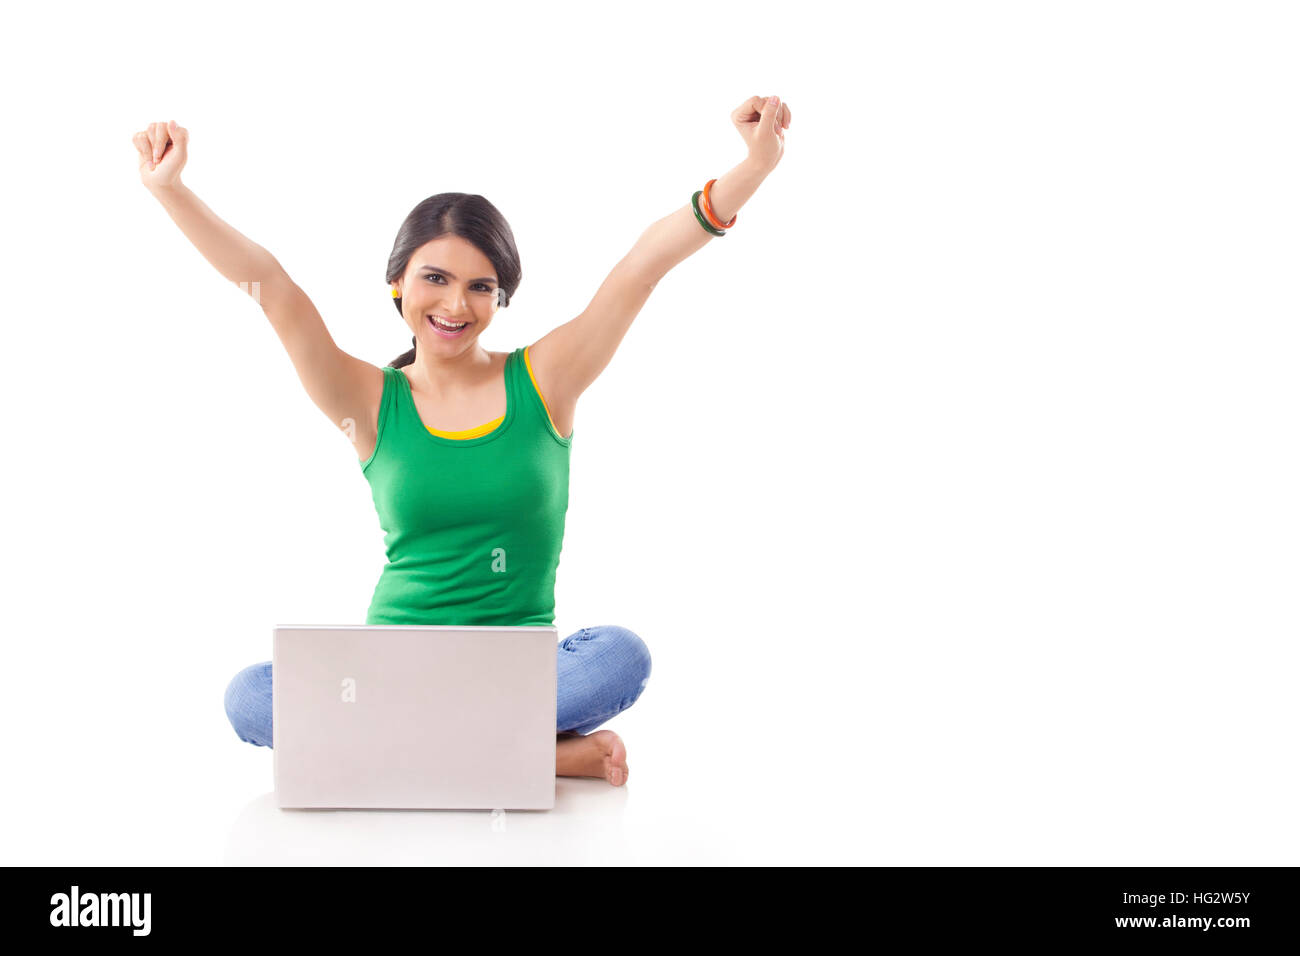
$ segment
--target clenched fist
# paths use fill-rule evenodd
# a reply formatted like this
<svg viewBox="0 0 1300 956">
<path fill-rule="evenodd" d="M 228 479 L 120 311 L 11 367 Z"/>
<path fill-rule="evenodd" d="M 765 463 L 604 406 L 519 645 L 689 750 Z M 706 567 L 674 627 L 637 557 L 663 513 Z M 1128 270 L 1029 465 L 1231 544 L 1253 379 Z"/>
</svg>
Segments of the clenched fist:
<svg viewBox="0 0 1300 956">
<path fill-rule="evenodd" d="M 187 160 L 188 131 L 172 121 L 151 123 L 146 130 L 134 134 L 133 141 L 139 154 L 139 169 L 142 183 L 149 189 L 170 187 L 178 184 L 181 171 Z"/>
</svg>

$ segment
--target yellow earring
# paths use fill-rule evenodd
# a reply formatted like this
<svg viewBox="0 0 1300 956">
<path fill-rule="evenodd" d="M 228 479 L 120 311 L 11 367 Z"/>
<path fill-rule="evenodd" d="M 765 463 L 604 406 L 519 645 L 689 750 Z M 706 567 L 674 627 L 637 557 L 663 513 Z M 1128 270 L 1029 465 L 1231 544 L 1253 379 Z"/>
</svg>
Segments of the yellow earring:
<svg viewBox="0 0 1300 956">
<path fill-rule="evenodd" d="M 400 298 L 400 293 L 398 289 L 394 288 L 392 291 L 392 298 Z"/>
</svg>

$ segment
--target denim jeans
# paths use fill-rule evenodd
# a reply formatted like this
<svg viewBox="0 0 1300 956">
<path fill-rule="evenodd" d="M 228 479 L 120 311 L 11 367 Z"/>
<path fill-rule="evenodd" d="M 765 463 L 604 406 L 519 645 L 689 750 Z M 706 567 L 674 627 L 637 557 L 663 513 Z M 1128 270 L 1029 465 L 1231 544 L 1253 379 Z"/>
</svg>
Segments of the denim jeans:
<svg viewBox="0 0 1300 956">
<path fill-rule="evenodd" d="M 644 640 L 628 629 L 613 624 L 581 629 L 557 644 L 557 730 L 586 734 L 629 707 L 639 698 L 651 674 L 651 657 Z M 224 700 L 227 716 L 240 739 L 254 745 L 272 747 L 272 661 L 248 666 L 236 674 L 227 687 Z"/>
</svg>

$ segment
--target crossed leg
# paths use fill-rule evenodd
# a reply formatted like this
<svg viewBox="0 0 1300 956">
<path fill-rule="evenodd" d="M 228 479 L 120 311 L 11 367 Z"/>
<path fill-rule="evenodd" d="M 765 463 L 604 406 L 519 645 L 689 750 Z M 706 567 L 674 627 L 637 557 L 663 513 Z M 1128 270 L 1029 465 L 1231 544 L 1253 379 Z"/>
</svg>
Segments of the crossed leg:
<svg viewBox="0 0 1300 956">
<path fill-rule="evenodd" d="M 557 645 L 557 713 L 556 776 L 604 777 L 612 786 L 622 786 L 628 778 L 627 751 L 620 737 L 612 731 L 595 729 L 633 704 L 644 690 L 651 671 L 650 653 L 643 640 L 631 630 L 610 624 L 581 629 Z M 260 746 L 273 746 L 271 661 L 244 668 L 228 685 L 225 695 L 226 713 L 241 740 Z"/>
</svg>

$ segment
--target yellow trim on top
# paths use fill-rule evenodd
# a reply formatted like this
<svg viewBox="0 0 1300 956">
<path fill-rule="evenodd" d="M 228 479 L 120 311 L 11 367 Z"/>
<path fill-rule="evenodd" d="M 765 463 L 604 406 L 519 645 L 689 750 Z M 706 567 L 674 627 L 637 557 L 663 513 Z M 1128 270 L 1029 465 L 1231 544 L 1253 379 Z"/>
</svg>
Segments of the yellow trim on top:
<svg viewBox="0 0 1300 956">
<path fill-rule="evenodd" d="M 429 426 L 425 427 L 433 434 L 441 437 L 453 439 L 469 439 L 488 433 L 495 429 L 504 419 L 504 415 L 491 422 L 465 430 L 457 431 L 441 431 Z"/>
<path fill-rule="evenodd" d="M 436 436 L 458 440 L 471 439 L 491 432 L 503 422 L 504 415 L 488 423 L 465 430 L 457 431 L 445 431 L 426 426 L 427 430 Z M 550 416 L 549 408 L 533 373 L 528 356 L 528 347 L 524 347 L 524 354 L 525 364 L 534 387 L 546 410 L 549 419 L 558 436 L 559 432 Z"/>
<path fill-rule="evenodd" d="M 532 369 L 528 354 L 528 347 L 525 347 L 524 354 L 525 363 L 531 380 L 536 391 L 543 404 L 547 414 L 548 420 L 557 435 L 561 434 L 554 422 L 545 399 L 541 392 Z"/>
</svg>

